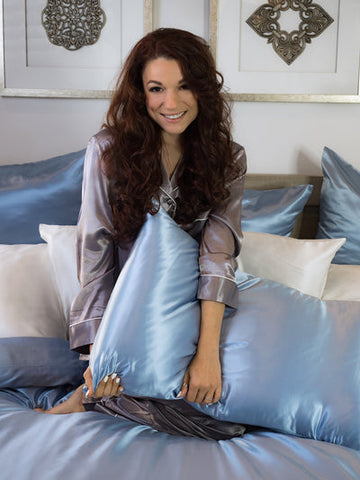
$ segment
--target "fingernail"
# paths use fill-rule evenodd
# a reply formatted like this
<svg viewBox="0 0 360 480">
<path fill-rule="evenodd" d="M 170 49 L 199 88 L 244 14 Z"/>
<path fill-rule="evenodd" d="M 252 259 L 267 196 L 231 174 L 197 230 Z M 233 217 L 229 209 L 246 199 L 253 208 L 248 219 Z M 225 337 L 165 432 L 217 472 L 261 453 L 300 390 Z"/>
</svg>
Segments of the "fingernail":
<svg viewBox="0 0 360 480">
<path fill-rule="evenodd" d="M 177 394 L 177 398 L 180 398 L 182 395 L 182 391 L 180 390 L 181 391 Z"/>
<path fill-rule="evenodd" d="M 119 389 L 121 392 L 124 390 L 124 387 L 121 386 Z"/>
<path fill-rule="evenodd" d="M 108 375 L 106 375 L 103 380 L 104 384 L 105 383 L 107 382 L 109 378 Z"/>
<path fill-rule="evenodd" d="M 116 372 L 115 374 L 114 372 L 111 377 L 112 380 L 114 380 L 117 376 Z"/>
<path fill-rule="evenodd" d="M 119 384 L 120 383 L 120 379 L 119 376 L 116 380 L 116 383 Z"/>
</svg>

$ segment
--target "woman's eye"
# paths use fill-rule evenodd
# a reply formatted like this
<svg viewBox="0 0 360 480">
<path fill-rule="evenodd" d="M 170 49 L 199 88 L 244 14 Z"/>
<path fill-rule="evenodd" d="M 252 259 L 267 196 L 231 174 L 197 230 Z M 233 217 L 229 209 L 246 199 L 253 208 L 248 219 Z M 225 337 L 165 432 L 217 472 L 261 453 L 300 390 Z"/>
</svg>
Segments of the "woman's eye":
<svg viewBox="0 0 360 480">
<path fill-rule="evenodd" d="M 161 87 L 157 86 L 153 86 L 155 87 L 151 87 L 149 90 L 149 92 L 159 92 L 161 91 Z"/>
<path fill-rule="evenodd" d="M 180 89 L 187 90 L 189 90 L 189 86 L 186 84 L 182 84 L 180 87 Z"/>
</svg>

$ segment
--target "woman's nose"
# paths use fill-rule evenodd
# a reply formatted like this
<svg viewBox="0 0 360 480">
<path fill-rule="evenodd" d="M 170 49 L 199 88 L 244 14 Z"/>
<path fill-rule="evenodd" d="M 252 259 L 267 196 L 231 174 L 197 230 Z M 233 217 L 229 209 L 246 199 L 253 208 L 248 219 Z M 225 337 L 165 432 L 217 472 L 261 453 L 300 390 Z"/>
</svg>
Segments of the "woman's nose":
<svg viewBox="0 0 360 480">
<path fill-rule="evenodd" d="M 165 103 L 166 108 L 170 109 L 174 109 L 177 107 L 178 101 L 178 97 L 177 92 L 170 90 L 169 90 L 166 92 Z"/>
</svg>

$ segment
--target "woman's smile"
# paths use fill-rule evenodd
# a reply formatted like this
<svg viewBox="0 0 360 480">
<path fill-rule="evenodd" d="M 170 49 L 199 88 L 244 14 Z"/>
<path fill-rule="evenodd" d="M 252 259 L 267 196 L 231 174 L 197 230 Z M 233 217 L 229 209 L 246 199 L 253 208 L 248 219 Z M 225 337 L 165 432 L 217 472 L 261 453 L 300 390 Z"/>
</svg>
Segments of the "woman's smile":
<svg viewBox="0 0 360 480">
<path fill-rule="evenodd" d="M 162 114 L 164 117 L 170 120 L 177 120 L 179 119 L 187 113 L 185 112 L 181 112 L 177 114 Z"/>
</svg>

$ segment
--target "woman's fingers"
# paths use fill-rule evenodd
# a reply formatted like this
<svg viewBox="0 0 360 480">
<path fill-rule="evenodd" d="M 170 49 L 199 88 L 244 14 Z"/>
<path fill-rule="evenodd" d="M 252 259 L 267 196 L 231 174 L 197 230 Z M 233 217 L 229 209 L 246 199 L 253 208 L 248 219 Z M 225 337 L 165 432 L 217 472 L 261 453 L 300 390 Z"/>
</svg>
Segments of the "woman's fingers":
<svg viewBox="0 0 360 480">
<path fill-rule="evenodd" d="M 189 386 L 189 376 L 187 371 L 183 379 L 183 382 L 181 386 L 181 388 L 178 394 L 177 393 L 177 398 L 182 398 L 186 396 L 188 392 Z"/>
<path fill-rule="evenodd" d="M 119 396 L 123 391 L 123 386 L 121 386 L 121 381 L 120 377 L 118 377 L 116 373 L 114 373 L 104 377 L 99 384 L 96 390 L 94 395 L 95 397 L 112 396 Z"/>
</svg>

